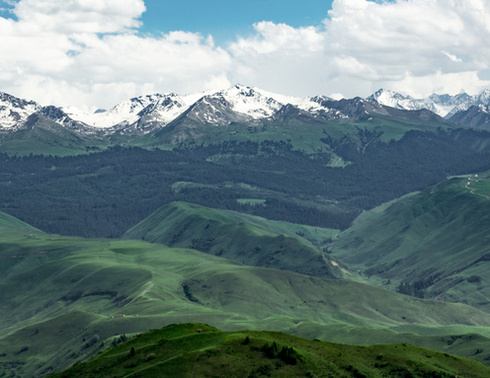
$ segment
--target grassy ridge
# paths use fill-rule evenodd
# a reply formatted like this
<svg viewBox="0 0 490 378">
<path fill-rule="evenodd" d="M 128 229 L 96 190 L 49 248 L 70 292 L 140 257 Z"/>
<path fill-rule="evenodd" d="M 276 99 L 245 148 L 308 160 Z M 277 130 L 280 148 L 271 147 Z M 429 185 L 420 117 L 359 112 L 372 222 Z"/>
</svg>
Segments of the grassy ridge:
<svg viewBox="0 0 490 378">
<path fill-rule="evenodd" d="M 26 234 L 42 233 L 41 231 L 20 220 L 5 213 L 0 212 L 0 229 L 1 235 L 14 234 L 12 233 L 25 235 Z"/>
<path fill-rule="evenodd" d="M 334 278 L 343 276 L 340 268 L 319 250 L 313 243 L 322 244 L 329 240 L 338 231 L 326 229 L 296 225 L 290 223 L 269 221 L 263 218 L 225 210 L 219 210 L 183 202 L 174 202 L 158 210 L 124 234 L 122 239 L 140 239 L 151 242 L 164 244 L 172 247 L 191 248 L 207 253 L 227 258 L 247 265 L 269 267 L 327 278 Z"/>
<path fill-rule="evenodd" d="M 489 252 L 488 247 L 490 240 L 490 201 L 488 187 L 490 180 L 490 175 L 486 173 L 478 176 L 451 179 L 427 190 L 396 202 L 381 212 L 366 214 L 358 219 L 352 228 L 341 234 L 331 247 L 334 255 L 352 267 L 360 269 L 366 276 L 382 278 L 388 286 L 408 294 L 457 302 L 467 303 L 485 310 L 490 310 L 488 299 L 490 295 Z"/>
<path fill-rule="evenodd" d="M 0 281 L 0 369 L 28 376 L 42 376 L 99 353 L 121 337 L 180 322 L 203 322 L 228 330 L 245 329 L 268 329 L 345 343 L 408 342 L 483 360 L 489 357 L 490 316 L 467 306 L 425 301 L 354 282 L 322 279 L 284 271 L 246 266 L 193 250 L 166 247 L 141 241 L 73 238 L 37 233 L 2 234 L 0 241 L 0 258 L 4 269 Z M 463 335 L 480 334 L 475 339 Z M 448 343 L 453 336 L 457 342 Z"/>
<path fill-rule="evenodd" d="M 490 375 L 490 367 L 469 359 L 458 358 L 445 354 L 404 344 L 380 345 L 365 347 L 343 345 L 303 339 L 280 333 L 248 331 L 222 332 L 215 328 L 202 324 L 184 324 L 171 326 L 145 334 L 119 345 L 84 363 L 76 365 L 64 372 L 53 375 L 53 377 L 85 377 L 94 375 L 103 376 L 119 376 L 150 377 L 154 376 L 205 377 L 220 377 L 241 376 L 246 377 L 271 376 L 275 377 L 294 376 L 364 377 L 401 376 L 420 377 L 439 376 L 458 376 L 485 377 Z"/>
</svg>

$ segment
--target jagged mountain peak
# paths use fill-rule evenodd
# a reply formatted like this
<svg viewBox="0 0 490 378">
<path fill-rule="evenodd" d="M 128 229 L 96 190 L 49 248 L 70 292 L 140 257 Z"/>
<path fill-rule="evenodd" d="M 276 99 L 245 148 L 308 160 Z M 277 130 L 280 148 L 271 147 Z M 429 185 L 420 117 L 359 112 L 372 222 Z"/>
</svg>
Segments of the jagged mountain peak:
<svg viewBox="0 0 490 378">
<path fill-rule="evenodd" d="M 432 94 L 424 98 L 415 98 L 395 92 L 390 90 L 380 89 L 372 95 L 367 98 L 383 105 L 392 107 L 397 109 L 410 110 L 416 110 L 427 109 L 443 117 L 449 118 L 458 112 L 467 110 L 472 106 L 482 104 L 486 105 L 490 103 L 490 90 L 486 89 L 476 95 L 472 96 L 464 92 L 455 95 L 443 94 Z"/>
<path fill-rule="evenodd" d="M 421 105 L 415 99 L 410 96 L 406 95 L 390 90 L 384 89 L 380 89 L 370 96 L 369 95 L 368 100 L 376 102 L 382 105 L 392 107 L 397 109 L 406 110 L 418 110 L 424 108 L 425 104 Z"/>
<path fill-rule="evenodd" d="M 411 98 L 410 96 L 399 93 L 392 90 L 381 88 L 373 94 L 367 98 L 371 100 L 373 99 L 386 98 L 412 99 Z"/>
<path fill-rule="evenodd" d="M 76 109 L 71 109 L 68 113 L 72 118 L 94 127 L 120 129 L 125 127 L 138 128 L 143 134 L 149 130 L 142 125 L 146 122 L 153 125 L 157 122 L 164 126 L 176 118 L 185 111 L 204 94 L 186 95 L 182 96 L 172 93 L 155 93 L 152 94 L 135 97 L 117 104 L 109 110 L 101 112 L 88 113 L 80 111 Z"/>
<path fill-rule="evenodd" d="M 259 126 L 268 121 L 284 120 L 288 117 L 305 117 L 312 121 L 319 120 L 368 120 L 375 115 L 385 116 L 431 118 L 426 114 L 411 115 L 394 110 L 411 111 L 429 111 L 448 118 L 458 112 L 480 104 L 490 107 L 490 90 L 486 90 L 475 96 L 462 93 L 454 96 L 434 94 L 423 99 L 419 99 L 387 89 L 380 89 L 366 99 L 359 97 L 349 99 L 335 100 L 326 96 L 298 97 L 278 94 L 239 84 L 217 91 L 210 91 L 186 95 L 179 95 L 175 93 L 156 93 L 135 97 L 117 104 L 109 110 L 100 110 L 90 113 L 83 112 L 73 107 L 61 108 L 53 106 L 42 107 L 34 102 L 18 99 L 13 96 L 0 92 L 0 130 L 14 130 L 22 125 L 32 113 L 41 111 L 44 116 L 69 129 L 83 133 L 141 135 L 156 131 L 176 122 L 182 125 L 182 117 L 191 117 L 194 130 L 199 125 L 224 126 L 237 123 Z M 483 112 L 484 108 L 476 108 Z M 299 113 L 290 107 L 298 109 Z"/>
<path fill-rule="evenodd" d="M 24 100 L 3 92 L 0 92 L 0 129 L 15 129 L 27 121 L 28 117 L 41 109 L 40 105 L 33 101 Z"/>
<path fill-rule="evenodd" d="M 253 88 L 238 84 L 227 89 L 216 93 L 210 96 L 216 97 L 215 96 L 221 97 L 230 104 L 230 106 L 233 111 L 252 118 L 253 119 L 261 119 L 273 116 L 283 105 L 283 104 L 272 97 L 268 96 Z"/>
</svg>

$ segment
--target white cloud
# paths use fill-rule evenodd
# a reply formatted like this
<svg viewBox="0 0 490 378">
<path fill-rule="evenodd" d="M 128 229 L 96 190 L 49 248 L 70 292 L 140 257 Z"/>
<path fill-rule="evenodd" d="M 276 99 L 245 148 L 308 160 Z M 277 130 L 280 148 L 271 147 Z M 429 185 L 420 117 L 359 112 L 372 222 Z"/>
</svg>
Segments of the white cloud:
<svg viewBox="0 0 490 378">
<path fill-rule="evenodd" d="M 462 59 L 453 54 L 449 53 L 445 51 L 442 51 L 442 53 L 448 57 L 451 61 L 458 63 L 462 63 L 463 61 Z"/>
<path fill-rule="evenodd" d="M 250 38 L 240 38 L 230 45 L 229 49 L 234 63 L 234 69 L 229 75 L 234 82 L 244 83 L 248 85 L 261 87 L 286 94 L 303 94 L 311 93 L 312 81 L 320 82 L 324 79 L 323 66 L 329 64 L 324 52 L 325 46 L 325 35 L 319 30 L 313 27 L 296 28 L 283 24 L 275 24 L 271 22 L 261 22 L 254 25 L 256 34 Z"/>
<path fill-rule="evenodd" d="M 67 34 L 76 33 L 111 33 L 127 31 L 140 26 L 140 21 L 137 20 L 146 9 L 143 0 L 21 0 L 16 6 L 14 12 L 18 19 L 34 28 L 44 32 L 49 31 L 54 31 Z"/>
<path fill-rule="evenodd" d="M 205 38 L 198 34 L 178 31 L 158 36 L 138 36 L 135 29 L 141 24 L 138 20 L 145 8 L 142 0 L 21 0 L 16 6 L 15 11 L 18 21 L 0 18 L 0 59 L 2 66 L 0 77 L 0 90 L 27 98 L 32 98 L 44 104 L 53 103 L 59 105 L 77 104 L 93 107 L 109 107 L 122 100 L 150 92 L 192 92 L 206 89 L 225 82 L 223 76 L 230 64 L 229 54 L 221 48 L 215 46 L 211 37 Z"/>
<path fill-rule="evenodd" d="M 274 80 L 266 79 L 271 76 L 290 92 L 297 90 L 328 94 L 334 92 L 341 92 L 348 96 L 365 95 L 383 86 L 406 92 L 417 86 L 417 92 L 423 91 L 420 85 L 407 85 L 416 82 L 425 83 L 424 95 L 443 89 L 454 91 L 464 88 L 473 93 L 490 83 L 478 80 L 476 72 L 490 68 L 490 46 L 487 41 L 490 37 L 490 2 L 479 0 L 399 0 L 392 2 L 377 2 L 365 0 L 335 0 L 322 28 L 295 28 L 267 23 L 260 23 L 255 26 L 256 35 L 247 39 L 239 39 L 229 50 L 240 63 L 240 75 L 268 85 L 273 90 Z M 452 82 L 444 84 L 445 79 Z"/>
<path fill-rule="evenodd" d="M 482 79 L 490 69 L 490 2 L 483 0 L 399 0 L 393 1 L 335 0 L 322 25 L 298 28 L 266 21 L 255 23 L 252 36 L 237 38 L 225 47 L 216 46 L 212 38 L 184 31 L 177 31 L 157 36 L 145 36 L 138 33 L 145 6 L 143 0 L 21 0 L 15 3 L 16 20 L 0 18 L 0 90 L 45 103 L 110 107 L 119 101 L 138 95 L 156 91 L 185 93 L 220 88 L 237 82 L 286 94 L 305 95 L 341 93 L 347 97 L 368 95 L 381 87 L 421 96 L 436 92 L 456 93 L 462 89 L 473 93 L 490 84 Z"/>
</svg>

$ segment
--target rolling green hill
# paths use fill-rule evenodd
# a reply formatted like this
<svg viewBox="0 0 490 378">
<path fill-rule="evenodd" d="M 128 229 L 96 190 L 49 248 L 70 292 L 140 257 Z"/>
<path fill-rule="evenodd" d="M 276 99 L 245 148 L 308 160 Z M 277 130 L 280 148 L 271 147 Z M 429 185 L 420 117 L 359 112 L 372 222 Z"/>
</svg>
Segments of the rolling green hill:
<svg viewBox="0 0 490 378">
<path fill-rule="evenodd" d="M 226 330 L 247 329 L 284 331 L 290 334 L 339 342 L 365 344 L 395 342 L 405 342 L 485 361 L 490 355 L 490 315 L 468 306 L 421 300 L 363 284 L 341 280 L 327 280 L 285 271 L 245 266 L 229 260 L 188 249 L 171 248 L 142 241 L 74 238 L 32 232 L 19 222 L 20 227 L 17 233 L 2 233 L 0 239 L 0 258 L 3 271 L 0 280 L 0 371 L 27 376 L 43 376 L 90 357 L 128 336 L 175 323 L 188 322 L 203 322 Z"/>
<path fill-rule="evenodd" d="M 443 377 L 447 376 L 470 377 L 486 377 L 490 375 L 490 368 L 473 360 L 453 356 L 404 344 L 380 345 L 365 347 L 344 345 L 304 339 L 280 333 L 251 331 L 222 332 L 215 328 L 202 324 L 183 324 L 171 326 L 142 335 L 116 346 L 85 363 L 77 364 L 66 371 L 53 375 L 52 377 L 124 376 L 143 377 L 230 377 L 234 376 L 247 377 L 268 376 L 272 377 L 299 376 L 313 377 L 317 376 L 332 377 Z"/>
<path fill-rule="evenodd" d="M 339 231 L 271 221 L 258 217 L 231 211 L 214 209 L 184 202 L 174 202 L 158 210 L 124 234 L 122 239 L 140 239 L 154 243 L 161 243 L 171 247 L 190 248 L 236 261 L 246 265 L 266 267 L 285 270 L 326 278 L 340 278 L 342 273 L 337 263 L 327 258 L 307 237 L 319 244 L 324 243 Z"/>
<path fill-rule="evenodd" d="M 341 234 L 329 248 L 333 251 L 333 255 L 353 268 L 359 269 L 367 277 L 382 279 L 386 285 L 407 294 L 453 302 L 467 303 L 486 311 L 490 311 L 490 249 L 490 173 L 450 179 L 438 185 L 398 201 L 382 211 L 366 213 L 357 220 L 353 227 Z"/>
</svg>

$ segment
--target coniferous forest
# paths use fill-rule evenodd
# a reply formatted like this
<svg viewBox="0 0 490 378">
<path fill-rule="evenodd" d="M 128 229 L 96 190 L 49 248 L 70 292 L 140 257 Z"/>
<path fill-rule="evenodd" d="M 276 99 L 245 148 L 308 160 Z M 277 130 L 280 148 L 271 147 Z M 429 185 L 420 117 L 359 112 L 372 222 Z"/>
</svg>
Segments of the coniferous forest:
<svg viewBox="0 0 490 378">
<path fill-rule="evenodd" d="M 283 141 L 242 142 L 232 141 L 204 145 L 182 144 L 173 150 L 168 150 L 115 147 L 102 152 L 70 157 L 36 156 L 1 156 L 2 168 L 0 179 L 0 210 L 12 215 L 46 232 L 87 237 L 117 237 L 158 208 L 173 201 L 186 201 L 216 208 L 236 210 L 272 219 L 345 230 L 362 210 L 366 210 L 410 192 L 422 189 L 441 181 L 448 176 L 487 169 L 490 158 L 490 132 L 458 129 L 451 131 L 426 132 L 413 130 L 408 132 L 399 140 L 386 143 L 378 140 L 364 144 L 350 138 L 336 139 L 326 137 L 321 140 L 334 153 L 348 163 L 342 167 L 329 166 L 332 157 L 330 152 L 306 153 Z M 260 204 L 245 199 L 260 200 Z"/>
</svg>

